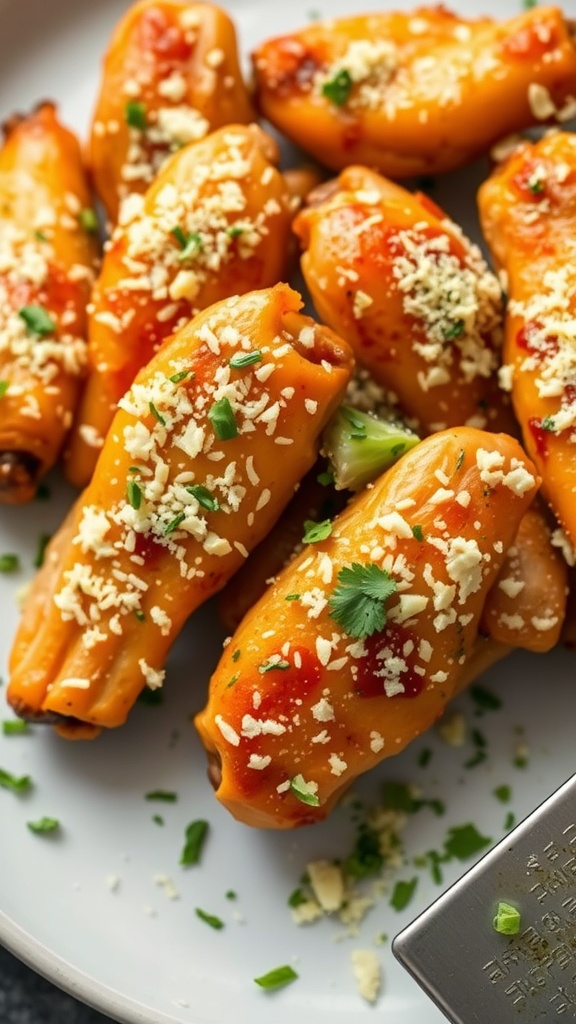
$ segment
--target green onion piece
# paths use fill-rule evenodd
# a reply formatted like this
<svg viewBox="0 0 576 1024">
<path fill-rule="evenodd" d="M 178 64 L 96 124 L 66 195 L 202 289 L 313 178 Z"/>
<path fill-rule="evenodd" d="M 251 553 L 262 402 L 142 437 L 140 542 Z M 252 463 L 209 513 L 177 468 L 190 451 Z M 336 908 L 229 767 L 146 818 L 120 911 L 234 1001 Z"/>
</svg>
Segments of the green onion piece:
<svg viewBox="0 0 576 1024">
<path fill-rule="evenodd" d="M 237 649 L 233 652 L 232 657 L 232 661 L 236 663 L 239 659 L 241 655 L 241 649 Z"/>
<path fill-rule="evenodd" d="M 20 560 L 18 555 L 13 553 L 0 554 L 0 573 L 7 574 L 18 571 L 20 567 Z"/>
<path fill-rule="evenodd" d="M 161 425 L 165 426 L 166 422 L 164 418 L 160 413 L 155 405 L 152 401 L 149 401 L 149 409 L 151 413 L 154 417 Z"/>
<path fill-rule="evenodd" d="M 322 94 L 334 104 L 340 107 L 345 105 L 349 97 L 352 88 L 353 82 L 351 75 L 346 69 L 341 69 L 335 74 L 333 78 L 324 83 L 321 90 Z"/>
<path fill-rule="evenodd" d="M 129 127 L 143 131 L 147 128 L 147 115 L 145 103 L 139 101 L 131 100 L 125 104 L 125 120 Z"/>
<path fill-rule="evenodd" d="M 43 565 L 46 549 L 51 539 L 51 534 L 46 533 L 42 533 L 39 537 L 37 546 L 37 550 L 33 562 L 34 568 L 39 568 Z"/>
<path fill-rule="evenodd" d="M 150 791 L 145 794 L 145 799 L 148 801 L 160 801 L 173 803 L 177 801 L 178 797 L 177 793 L 173 791 L 157 790 Z"/>
<path fill-rule="evenodd" d="M 3 734 L 8 736 L 13 735 L 19 735 L 29 731 L 29 725 L 27 721 L 20 719 L 11 719 L 7 720 L 4 720 L 2 724 L 2 730 Z"/>
<path fill-rule="evenodd" d="M 465 458 L 465 453 L 464 449 L 460 449 L 457 458 L 456 464 L 456 468 L 457 472 L 461 468 Z"/>
<path fill-rule="evenodd" d="M 136 481 L 130 478 L 127 482 L 126 489 L 126 498 L 133 509 L 137 510 L 141 507 L 142 493 L 141 489 Z"/>
<path fill-rule="evenodd" d="M 403 910 L 410 902 L 416 889 L 418 882 L 418 878 L 414 877 L 409 881 L 398 880 L 395 884 L 390 901 L 390 905 L 397 911 Z"/>
<path fill-rule="evenodd" d="M 285 596 L 285 600 L 288 601 L 292 601 L 299 600 L 301 596 L 299 593 L 293 593 L 295 594 L 290 594 Z"/>
<path fill-rule="evenodd" d="M 80 225 L 85 232 L 90 235 L 98 234 L 99 226 L 97 214 L 93 208 L 88 207 L 80 210 L 79 217 L 79 221 Z"/>
<path fill-rule="evenodd" d="M 165 823 L 164 818 L 160 815 L 155 813 L 152 817 L 152 821 L 156 824 L 162 827 Z"/>
<path fill-rule="evenodd" d="M 519 933 L 521 921 L 520 913 L 517 908 L 505 902 L 499 902 L 496 914 L 493 920 L 493 926 L 495 931 L 504 935 L 514 935 Z"/>
<path fill-rule="evenodd" d="M 322 446 L 331 466 L 336 490 L 359 490 L 393 464 L 405 452 L 417 444 L 419 437 L 403 425 L 380 419 L 342 404 L 323 431 Z"/>
<path fill-rule="evenodd" d="M 182 511 L 171 520 L 166 526 L 164 530 L 164 534 L 168 535 L 175 531 L 179 527 L 186 517 L 186 512 Z"/>
<path fill-rule="evenodd" d="M 304 534 L 301 541 L 306 544 L 322 542 L 330 536 L 332 531 L 332 522 L 328 519 L 321 522 L 316 522 L 309 520 L 304 521 Z"/>
<path fill-rule="evenodd" d="M 193 495 L 202 507 L 211 512 L 215 512 L 220 510 L 220 505 L 218 500 L 209 489 L 202 485 L 192 485 L 186 487 L 186 490 Z"/>
<path fill-rule="evenodd" d="M 56 329 L 56 324 L 42 305 L 32 304 L 22 307 L 18 312 L 18 314 L 25 324 L 29 334 L 42 337 L 53 334 Z"/>
<path fill-rule="evenodd" d="M 202 248 L 202 239 L 199 233 L 195 232 L 187 236 L 186 243 L 178 257 L 182 261 L 196 256 Z"/>
<path fill-rule="evenodd" d="M 265 990 L 273 990 L 285 985 L 297 979 L 299 974 L 289 965 L 284 965 L 273 969 L 266 973 L 254 979 L 255 983 Z"/>
<path fill-rule="evenodd" d="M 344 566 L 338 573 L 338 585 L 334 590 L 329 600 L 330 615 L 344 630 L 348 635 L 361 639 L 381 631 L 386 624 L 387 618 L 385 602 L 397 589 L 397 583 L 389 574 L 374 563 L 361 564 L 354 563 L 350 566 Z"/>
<path fill-rule="evenodd" d="M 233 409 L 227 398 L 222 398 L 213 404 L 208 412 L 208 417 L 212 425 L 214 432 L 219 440 L 224 441 L 235 438 L 238 434 L 238 428 Z"/>
<path fill-rule="evenodd" d="M 169 380 L 174 383 L 178 383 L 185 379 L 189 376 L 194 376 L 192 371 L 181 371 L 174 374 L 169 377 Z"/>
<path fill-rule="evenodd" d="M 246 229 L 244 226 L 238 225 L 234 225 L 227 229 L 227 233 L 230 238 L 234 239 L 242 235 Z"/>
<path fill-rule="evenodd" d="M 229 363 L 230 367 L 237 369 L 241 369 L 261 361 L 263 357 L 260 350 L 256 349 L 248 352 L 242 352 L 236 353 L 230 358 Z"/>
<path fill-rule="evenodd" d="M 449 341 L 458 339 L 463 335 L 465 326 L 464 321 L 460 319 L 453 323 L 442 332 L 445 340 Z"/>
<path fill-rule="evenodd" d="M 412 533 L 415 539 L 421 542 L 424 540 L 423 530 L 421 525 L 417 524 L 411 527 Z"/>
<path fill-rule="evenodd" d="M 27 826 L 31 831 L 38 834 L 47 833 L 52 833 L 60 829 L 60 822 L 55 818 L 47 816 L 44 816 L 36 821 L 28 821 Z"/>
<path fill-rule="evenodd" d="M 0 787 L 6 788 L 16 793 L 21 793 L 29 791 L 32 785 L 31 777 L 27 775 L 18 777 L 0 768 Z"/>
<path fill-rule="evenodd" d="M 285 671 L 291 667 L 289 662 L 285 660 L 278 660 L 264 663 L 258 667 L 259 674 L 265 674 L 271 671 L 276 670 Z"/>
<path fill-rule="evenodd" d="M 319 473 L 316 478 L 318 483 L 324 486 L 330 486 L 334 484 L 334 473 L 331 467 L 326 470 Z"/>
<path fill-rule="evenodd" d="M 292 792 L 301 802 L 310 806 L 316 807 L 320 805 L 320 801 L 315 791 L 314 784 L 305 780 L 300 773 L 290 780 L 290 788 Z"/>
<path fill-rule="evenodd" d="M 216 930 L 224 929 L 224 923 L 222 919 L 205 911 L 200 908 L 195 908 L 196 915 L 203 921 Z"/>
<path fill-rule="evenodd" d="M 4 396 L 8 390 L 10 381 L 4 379 L 0 381 L 0 398 Z"/>
<path fill-rule="evenodd" d="M 208 834 L 209 825 L 206 820 L 199 819 L 192 822 L 188 825 L 185 831 L 185 844 L 181 853 L 179 863 L 183 865 L 191 865 L 199 863 L 204 845 Z"/>
</svg>

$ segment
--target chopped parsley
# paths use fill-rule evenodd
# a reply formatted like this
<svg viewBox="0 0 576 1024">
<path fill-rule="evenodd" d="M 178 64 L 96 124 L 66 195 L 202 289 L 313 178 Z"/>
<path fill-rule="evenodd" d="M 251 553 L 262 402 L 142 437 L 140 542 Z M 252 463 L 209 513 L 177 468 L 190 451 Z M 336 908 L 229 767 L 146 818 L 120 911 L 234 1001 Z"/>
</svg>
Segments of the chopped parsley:
<svg viewBox="0 0 576 1024">
<path fill-rule="evenodd" d="M 378 833 L 366 823 L 362 823 L 359 827 L 357 839 L 354 849 L 345 859 L 343 863 L 344 874 L 357 879 L 361 879 L 378 873 L 383 866 L 384 858 L 381 848 L 380 837 Z"/>
<path fill-rule="evenodd" d="M 16 776 L 9 772 L 0 768 L 0 787 L 6 788 L 16 793 L 23 793 L 28 791 L 31 789 L 32 783 L 31 777 L 27 775 L 21 776 Z"/>
<path fill-rule="evenodd" d="M 0 382 L 0 398 L 4 396 L 7 392 L 9 388 L 10 384 L 8 380 L 2 379 Z"/>
<path fill-rule="evenodd" d="M 493 919 L 493 926 L 495 931 L 504 935 L 513 935 L 518 934 L 520 930 L 521 918 L 520 913 L 517 908 L 505 902 L 499 902 L 496 914 Z"/>
<path fill-rule="evenodd" d="M 464 321 L 460 319 L 453 323 L 443 331 L 443 336 L 445 340 L 450 341 L 459 339 L 463 335 L 465 326 Z"/>
<path fill-rule="evenodd" d="M 2 731 L 5 736 L 15 735 L 21 735 L 29 731 L 29 725 L 27 721 L 20 719 L 9 719 L 2 722 Z"/>
<path fill-rule="evenodd" d="M 272 990 L 285 985 L 297 979 L 299 974 L 289 965 L 284 965 L 273 969 L 266 973 L 254 979 L 255 983 L 265 990 Z"/>
<path fill-rule="evenodd" d="M 186 517 L 186 511 L 181 511 L 167 524 L 164 530 L 164 534 L 168 535 L 175 531 L 182 523 Z"/>
<path fill-rule="evenodd" d="M 457 459 L 456 464 L 456 470 L 458 471 L 462 467 L 465 457 L 465 453 L 464 449 L 460 449 Z"/>
<path fill-rule="evenodd" d="M 479 832 L 473 824 L 469 823 L 464 825 L 455 827 L 449 830 L 447 839 L 444 845 L 447 857 L 460 860 L 464 860 L 480 852 L 492 843 L 492 839 L 484 836 Z"/>
<path fill-rule="evenodd" d="M 141 101 L 129 100 L 125 106 L 125 120 L 129 127 L 143 131 L 147 129 L 147 113 L 145 104 Z"/>
<path fill-rule="evenodd" d="M 33 566 L 38 569 L 43 565 L 46 549 L 51 539 L 51 534 L 45 533 L 41 533 L 38 539 L 36 554 L 33 560 Z"/>
<path fill-rule="evenodd" d="M 220 511 L 220 505 L 218 500 L 207 487 L 200 485 L 192 485 L 186 487 L 186 490 L 193 495 L 201 506 L 208 511 L 215 512 Z"/>
<path fill-rule="evenodd" d="M 224 397 L 213 404 L 208 411 L 208 417 L 212 425 L 214 432 L 219 440 L 224 441 L 234 439 L 238 434 L 238 427 L 233 409 L 228 398 Z"/>
<path fill-rule="evenodd" d="M 164 418 L 160 413 L 155 405 L 152 401 L 149 401 L 149 408 L 150 412 L 159 423 L 164 426 L 167 424 Z"/>
<path fill-rule="evenodd" d="M 325 540 L 332 534 L 332 522 L 328 519 L 325 520 L 320 522 L 309 520 L 304 521 L 304 534 L 301 541 L 305 544 L 317 543 Z"/>
<path fill-rule="evenodd" d="M 385 602 L 397 589 L 397 584 L 387 572 L 373 563 L 360 564 L 354 562 L 350 567 L 345 566 L 338 572 L 338 584 L 329 600 L 330 615 L 350 637 L 364 638 L 382 630 L 387 620 Z"/>
<path fill-rule="evenodd" d="M 126 497 L 129 503 L 134 510 L 139 510 L 142 498 L 142 492 L 140 487 L 136 481 L 130 478 L 129 477 L 126 487 Z"/>
<path fill-rule="evenodd" d="M 79 220 L 80 225 L 85 232 L 90 235 L 94 235 L 98 233 L 99 227 L 98 218 L 94 209 L 91 207 L 80 209 Z"/>
<path fill-rule="evenodd" d="M 554 418 L 550 416 L 545 416 L 540 422 L 540 427 L 543 431 L 554 433 L 556 428 Z"/>
<path fill-rule="evenodd" d="M 287 902 L 289 907 L 296 908 L 304 903 L 308 902 L 308 898 L 302 889 L 303 888 L 297 887 L 289 896 Z"/>
<path fill-rule="evenodd" d="M 25 323 L 28 334 L 43 337 L 53 334 L 56 329 L 56 324 L 43 306 L 35 304 L 31 304 L 21 308 L 17 313 Z"/>
<path fill-rule="evenodd" d="M 424 540 L 424 536 L 422 526 L 417 524 L 411 527 L 412 533 L 415 539 L 421 542 Z"/>
<path fill-rule="evenodd" d="M 235 353 L 230 359 L 229 362 L 230 367 L 234 369 L 241 369 L 259 362 L 262 360 L 262 353 L 258 348 L 252 351 Z"/>
<path fill-rule="evenodd" d="M 512 795 L 511 786 L 503 784 L 497 787 L 493 790 L 493 795 L 502 803 L 508 803 L 510 800 Z"/>
<path fill-rule="evenodd" d="M 259 666 L 258 670 L 260 674 L 264 674 L 274 670 L 278 670 L 285 671 L 291 667 L 289 661 L 285 660 L 279 660 L 275 661 L 269 661 Z"/>
<path fill-rule="evenodd" d="M 193 372 L 185 370 L 176 373 L 170 376 L 169 379 L 172 383 L 179 383 L 185 379 L 190 376 L 194 376 Z"/>
<path fill-rule="evenodd" d="M 203 849 L 208 833 L 209 825 L 206 820 L 199 819 L 190 823 L 185 830 L 185 843 L 181 853 L 179 863 L 186 866 L 199 863 Z"/>
<path fill-rule="evenodd" d="M 292 792 L 301 802 L 310 806 L 317 807 L 321 804 L 316 793 L 317 787 L 315 783 L 307 782 L 300 773 L 290 780 L 290 788 Z"/>
<path fill-rule="evenodd" d="M 150 791 L 145 794 L 145 799 L 149 801 L 160 801 L 173 803 L 177 801 L 178 797 L 177 793 L 173 791 L 157 790 Z"/>
<path fill-rule="evenodd" d="M 0 555 L 0 573 L 7 574 L 18 571 L 20 567 L 20 560 L 18 555 L 14 553 L 5 553 Z"/>
<path fill-rule="evenodd" d="M 59 830 L 60 826 L 59 820 L 53 817 L 45 816 L 35 821 L 27 821 L 27 827 L 33 832 L 39 834 L 52 833 Z"/>
<path fill-rule="evenodd" d="M 334 469 L 330 468 L 326 470 L 319 473 L 316 478 L 317 482 L 323 486 L 329 486 L 335 483 Z"/>
<path fill-rule="evenodd" d="M 151 820 L 156 824 L 160 826 L 164 826 L 165 822 L 163 817 L 162 816 L 158 814 L 154 814 Z"/>
<path fill-rule="evenodd" d="M 500 698 L 484 686 L 478 684 L 474 684 L 469 688 L 469 693 L 476 706 L 476 713 L 480 714 L 487 711 L 499 710 L 502 706 L 502 702 Z"/>
<path fill-rule="evenodd" d="M 351 75 L 347 70 L 343 68 L 338 71 L 334 76 L 323 84 L 321 90 L 322 94 L 336 106 L 341 107 L 345 105 L 349 97 L 352 88 L 353 82 Z"/>
<path fill-rule="evenodd" d="M 390 905 L 397 911 L 403 910 L 410 902 L 416 889 L 419 879 L 415 877 L 408 881 L 398 880 L 395 884 L 390 901 Z"/>
<path fill-rule="evenodd" d="M 224 928 L 224 923 L 222 919 L 197 907 L 195 910 L 196 916 L 214 929 L 217 930 Z"/>
<path fill-rule="evenodd" d="M 195 257 L 202 248 L 202 238 L 198 232 L 187 234 L 178 226 L 171 230 L 171 233 L 178 242 L 181 248 L 181 251 L 178 258 L 182 261 L 186 259 Z"/>
<path fill-rule="evenodd" d="M 288 601 L 292 601 L 299 600 L 301 596 L 299 593 L 294 593 L 285 596 L 285 600 Z"/>
<path fill-rule="evenodd" d="M 419 767 L 424 768 L 429 764 L 433 756 L 433 751 L 429 748 L 425 748 L 418 754 L 418 763 Z"/>
<path fill-rule="evenodd" d="M 241 655 L 241 649 L 237 649 L 233 652 L 232 657 L 232 661 L 236 663 L 239 659 Z"/>
</svg>

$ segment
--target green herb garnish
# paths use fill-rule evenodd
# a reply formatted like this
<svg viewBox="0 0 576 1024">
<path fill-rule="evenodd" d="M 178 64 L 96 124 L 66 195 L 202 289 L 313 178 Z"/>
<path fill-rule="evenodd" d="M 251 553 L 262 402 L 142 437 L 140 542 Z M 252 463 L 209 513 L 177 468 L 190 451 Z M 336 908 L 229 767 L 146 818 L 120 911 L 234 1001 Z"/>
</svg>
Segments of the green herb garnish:
<svg viewBox="0 0 576 1024">
<path fill-rule="evenodd" d="M 147 129 L 147 113 L 145 104 L 139 101 L 131 100 L 125 104 L 125 120 L 129 127 L 143 131 Z"/>
<path fill-rule="evenodd" d="M 395 884 L 390 901 L 390 905 L 397 911 L 403 910 L 410 902 L 416 889 L 418 882 L 418 878 L 414 877 L 410 881 L 398 880 Z"/>
<path fill-rule="evenodd" d="M 315 807 L 319 806 L 320 802 L 316 792 L 317 787 L 314 783 L 306 781 L 300 773 L 290 780 L 290 788 L 292 792 L 302 803 Z"/>
<path fill-rule="evenodd" d="M 415 539 L 421 542 L 424 540 L 424 536 L 422 526 L 417 524 L 411 527 L 412 533 Z"/>
<path fill-rule="evenodd" d="M 229 363 L 230 367 L 237 369 L 241 369 L 259 362 L 262 361 L 263 356 L 259 348 L 248 352 L 242 352 L 236 353 L 230 358 Z"/>
<path fill-rule="evenodd" d="M 329 600 L 330 615 L 344 630 L 348 635 L 358 638 L 364 638 L 382 630 L 387 622 L 385 602 L 397 589 L 397 584 L 386 571 L 372 563 L 365 564 L 353 563 L 350 567 L 344 566 L 338 573 L 338 584 Z"/>
<path fill-rule="evenodd" d="M 291 667 L 289 661 L 285 660 L 279 660 L 275 661 L 270 661 L 263 664 L 258 667 L 259 674 L 265 674 L 271 671 L 276 670 L 285 671 Z"/>
<path fill-rule="evenodd" d="M 181 511 L 165 526 L 164 531 L 164 535 L 169 535 L 173 532 L 179 527 L 186 517 L 186 511 Z"/>
<path fill-rule="evenodd" d="M 323 432 L 322 446 L 330 464 L 336 489 L 359 490 L 393 464 L 406 451 L 418 443 L 419 437 L 400 424 L 381 419 L 346 405 L 341 405 Z"/>
<path fill-rule="evenodd" d="M 304 523 L 304 534 L 301 541 L 306 544 L 322 542 L 330 536 L 332 531 L 332 525 L 331 520 L 327 519 L 321 522 L 315 522 L 307 519 Z"/>
<path fill-rule="evenodd" d="M 20 567 L 20 560 L 18 555 L 14 553 L 5 553 L 0 555 L 0 573 L 9 574 L 18 571 Z"/>
<path fill-rule="evenodd" d="M 27 721 L 20 719 L 11 719 L 7 720 L 4 720 L 2 724 L 2 730 L 3 734 L 8 736 L 13 735 L 20 735 L 29 731 L 29 725 Z"/>
<path fill-rule="evenodd" d="M 474 855 L 484 849 L 492 843 L 492 839 L 484 836 L 478 831 L 474 825 L 470 823 L 450 829 L 448 833 L 448 838 L 445 842 L 445 849 L 447 857 L 453 857 L 459 860 L 464 860 Z"/>
<path fill-rule="evenodd" d="M 511 787 L 505 784 L 495 788 L 493 791 L 493 795 L 502 803 L 506 803 L 510 801 L 512 793 Z"/>
<path fill-rule="evenodd" d="M 222 919 L 199 908 L 195 908 L 195 912 L 197 916 L 215 930 L 219 930 L 225 927 Z"/>
<path fill-rule="evenodd" d="M 0 768 L 0 787 L 6 788 L 16 793 L 23 793 L 29 791 L 32 785 L 31 777 L 27 775 L 21 776 L 16 776 Z"/>
<path fill-rule="evenodd" d="M 192 372 L 185 370 L 176 373 L 170 376 L 169 379 L 172 383 L 179 383 L 185 379 L 189 376 L 194 376 Z"/>
<path fill-rule="evenodd" d="M 7 392 L 11 383 L 7 380 L 3 379 L 4 380 L 0 380 L 0 398 L 4 396 Z"/>
<path fill-rule="evenodd" d="M 99 226 L 97 214 L 93 208 L 88 207 L 80 210 L 79 217 L 79 221 L 80 225 L 85 232 L 90 235 L 98 234 Z"/>
<path fill-rule="evenodd" d="M 348 99 L 352 88 L 353 82 L 351 75 L 346 69 L 340 69 L 332 78 L 324 83 L 321 90 L 322 94 L 334 104 L 339 107 L 344 106 Z"/>
<path fill-rule="evenodd" d="M 207 510 L 212 512 L 216 512 L 220 510 L 220 505 L 218 500 L 209 489 L 202 485 L 193 485 L 185 487 L 187 491 L 194 496 L 200 505 Z"/>
<path fill-rule="evenodd" d="M 127 482 L 126 489 L 126 496 L 129 503 L 134 510 L 138 510 L 141 506 L 142 494 L 141 488 L 136 481 L 130 478 Z"/>
<path fill-rule="evenodd" d="M 181 853 L 179 863 L 183 865 L 191 865 L 199 863 L 204 845 L 208 834 L 209 825 L 206 820 L 199 819 L 190 823 L 185 830 L 185 844 Z"/>
<path fill-rule="evenodd" d="M 202 247 L 202 239 L 199 233 L 195 232 L 187 234 L 178 226 L 171 229 L 171 233 L 178 242 L 181 248 L 178 258 L 182 261 L 196 256 Z"/>
<path fill-rule="evenodd" d="M 469 688 L 469 693 L 476 706 L 477 712 L 482 712 L 490 710 L 499 710 L 502 706 L 502 700 L 487 688 L 478 684 L 475 684 Z"/>
<path fill-rule="evenodd" d="M 284 965 L 273 969 L 265 974 L 253 979 L 255 983 L 265 990 L 272 990 L 285 985 L 297 979 L 299 974 L 289 965 Z"/>
<path fill-rule="evenodd" d="M 213 404 L 208 412 L 208 417 L 212 425 L 214 432 L 219 440 L 224 441 L 235 438 L 238 434 L 238 428 L 234 412 L 228 398 L 222 398 Z"/>
<path fill-rule="evenodd" d="M 514 935 L 519 933 L 521 921 L 520 912 L 514 907 L 506 902 L 499 902 L 496 914 L 493 920 L 493 926 L 495 931 L 504 935 Z"/>
<path fill-rule="evenodd" d="M 153 416 L 161 425 L 165 426 L 166 424 L 165 419 L 158 410 L 155 404 L 151 401 L 149 401 L 149 408 L 150 412 Z"/>
<path fill-rule="evenodd" d="M 177 793 L 173 791 L 157 790 L 150 791 L 145 794 L 145 799 L 148 801 L 160 801 L 173 803 L 177 801 L 178 797 Z"/>
<path fill-rule="evenodd" d="M 35 821 L 31 821 L 27 822 L 27 827 L 33 832 L 39 834 L 52 833 L 59 830 L 60 826 L 59 820 L 55 818 L 47 816 L 45 816 Z"/>
<path fill-rule="evenodd" d="M 29 334 L 41 337 L 53 334 L 56 329 L 56 325 L 45 308 L 42 305 L 32 304 L 22 307 L 18 312 L 18 314 L 25 324 Z"/>
<path fill-rule="evenodd" d="M 43 565 L 46 549 L 51 539 L 51 534 L 45 533 L 41 533 L 38 539 L 36 554 L 33 560 L 33 565 L 35 568 L 39 568 Z"/>
<path fill-rule="evenodd" d="M 451 324 L 450 326 L 443 330 L 443 336 L 446 341 L 456 340 L 463 335 L 465 326 L 464 321 L 460 319 Z"/>
</svg>

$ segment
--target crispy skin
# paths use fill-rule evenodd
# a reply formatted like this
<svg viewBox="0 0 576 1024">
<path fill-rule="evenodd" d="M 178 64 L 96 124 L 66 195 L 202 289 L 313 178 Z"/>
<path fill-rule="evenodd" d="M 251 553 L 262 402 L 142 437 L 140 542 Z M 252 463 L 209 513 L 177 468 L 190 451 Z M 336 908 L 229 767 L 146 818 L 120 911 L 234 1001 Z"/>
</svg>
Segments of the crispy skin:
<svg viewBox="0 0 576 1024">
<path fill-rule="evenodd" d="M 441 5 L 416 8 L 413 12 L 384 12 L 316 22 L 292 34 L 266 40 L 253 54 L 257 103 L 263 115 L 285 135 L 334 171 L 355 163 L 366 164 L 393 178 L 447 171 L 472 160 L 507 135 L 553 117 L 567 117 L 570 113 L 567 102 L 575 100 L 576 60 L 573 27 L 557 7 L 538 7 L 501 22 L 485 17 L 472 20 L 461 19 Z M 536 89 L 549 100 L 546 107 L 533 96 Z"/>
<path fill-rule="evenodd" d="M 0 274 L 0 378 L 3 392 L 0 401 L 0 503 L 24 503 L 34 496 L 39 480 L 55 464 L 71 424 L 86 366 L 86 306 L 98 257 L 97 237 L 82 226 L 81 211 L 92 206 L 77 138 L 60 123 L 53 103 L 43 102 L 28 116 L 14 116 L 5 126 L 5 140 L 0 152 L 0 243 L 2 263 Z M 37 314 L 40 306 L 44 317 L 39 331 L 21 317 L 30 306 Z"/>
<path fill-rule="evenodd" d="M 576 547 L 576 457 L 576 393 L 574 385 L 576 369 L 576 243 L 576 135 L 558 132 L 532 144 L 523 142 L 480 188 L 478 199 L 483 231 L 494 258 L 506 278 L 509 298 L 503 359 L 508 368 L 501 380 L 511 391 L 513 407 L 521 427 L 525 446 L 542 477 L 542 492 L 571 542 Z"/>
<path fill-rule="evenodd" d="M 258 827 L 289 828 L 323 819 L 355 777 L 396 752 L 434 723 L 456 692 L 476 643 L 485 600 L 539 483 L 519 444 L 510 437 L 462 427 L 430 436 L 406 454 L 369 489 L 361 493 L 335 521 L 333 532 L 326 541 L 307 547 L 281 573 L 276 582 L 246 616 L 228 644 L 210 682 L 208 704 L 194 720 L 209 756 L 218 800 L 238 819 Z M 399 588 L 387 601 L 388 621 L 383 630 L 362 641 L 346 633 L 343 624 L 330 616 L 330 602 L 342 568 L 372 562 L 390 573 Z M 290 784 L 299 775 L 304 784 L 312 783 L 313 805 L 298 798 Z"/>
<path fill-rule="evenodd" d="M 93 115 L 88 150 L 88 158 L 96 190 L 113 225 L 117 221 L 120 200 L 131 192 L 144 193 L 167 158 L 184 144 L 199 139 L 215 129 L 234 123 L 248 124 L 255 119 L 253 107 L 240 71 L 235 28 L 227 12 L 212 3 L 186 3 L 181 0 L 143 0 L 130 6 L 117 25 L 104 58 L 101 84 Z M 143 127 L 128 124 L 131 108 L 133 122 L 142 120 Z"/>
<path fill-rule="evenodd" d="M 350 343 L 360 364 L 367 367 L 374 379 L 397 396 L 401 409 L 426 432 L 463 424 L 512 433 L 515 428 L 513 417 L 499 391 L 495 372 L 499 364 L 503 313 L 500 285 L 478 251 L 439 207 L 421 193 L 414 194 L 365 167 L 350 166 L 336 180 L 312 193 L 308 207 L 297 216 L 294 227 L 302 246 L 301 269 L 319 315 Z"/>
<path fill-rule="evenodd" d="M 66 475 L 75 486 L 84 486 L 90 478 L 117 404 L 139 371 L 169 335 L 198 311 L 225 297 L 270 286 L 286 277 L 293 198 L 277 165 L 279 156 L 277 144 L 257 126 L 229 125 L 210 134 L 206 139 L 185 147 L 169 159 L 144 197 L 135 196 L 127 203 L 104 257 L 101 272 L 95 284 L 89 320 L 89 376 L 65 455 Z"/>
<path fill-rule="evenodd" d="M 18 713 L 34 718 L 63 716 L 61 733 L 85 736 L 88 730 L 121 725 L 144 685 L 155 688 L 162 683 L 166 656 L 184 621 L 197 607 L 218 591 L 273 525 L 302 477 L 316 460 L 321 429 L 343 396 L 351 371 L 351 353 L 333 332 L 300 313 L 301 296 L 282 284 L 214 304 L 174 335 L 140 374 L 120 405 L 91 481 L 48 550 L 46 564 L 31 589 L 11 653 L 8 701 Z M 258 362 L 236 369 L 228 360 L 257 350 L 261 354 Z"/>
</svg>

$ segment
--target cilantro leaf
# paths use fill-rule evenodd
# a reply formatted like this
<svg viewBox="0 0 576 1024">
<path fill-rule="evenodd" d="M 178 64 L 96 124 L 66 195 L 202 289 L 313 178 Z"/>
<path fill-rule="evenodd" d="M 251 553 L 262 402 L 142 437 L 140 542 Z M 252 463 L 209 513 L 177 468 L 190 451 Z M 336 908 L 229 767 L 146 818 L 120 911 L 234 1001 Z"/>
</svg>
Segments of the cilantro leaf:
<svg viewBox="0 0 576 1024">
<path fill-rule="evenodd" d="M 397 589 L 397 584 L 386 571 L 371 563 L 364 564 L 354 563 L 350 566 L 343 567 L 338 574 L 339 585 L 335 589 L 329 601 L 330 614 L 348 635 L 358 638 L 364 638 L 382 630 L 387 620 L 385 602 Z"/>
</svg>

